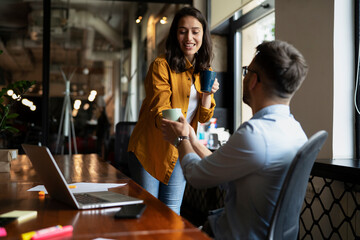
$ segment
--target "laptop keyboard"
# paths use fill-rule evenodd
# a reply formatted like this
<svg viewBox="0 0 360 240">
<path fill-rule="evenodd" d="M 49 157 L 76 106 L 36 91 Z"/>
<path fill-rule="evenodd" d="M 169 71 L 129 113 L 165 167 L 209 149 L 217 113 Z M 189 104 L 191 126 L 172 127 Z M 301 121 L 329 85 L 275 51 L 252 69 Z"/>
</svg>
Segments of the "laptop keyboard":
<svg viewBox="0 0 360 240">
<path fill-rule="evenodd" d="M 78 202 L 82 204 L 89 204 L 100 203 L 109 202 L 109 201 L 93 196 L 85 193 L 83 194 L 74 194 L 75 197 Z"/>
</svg>

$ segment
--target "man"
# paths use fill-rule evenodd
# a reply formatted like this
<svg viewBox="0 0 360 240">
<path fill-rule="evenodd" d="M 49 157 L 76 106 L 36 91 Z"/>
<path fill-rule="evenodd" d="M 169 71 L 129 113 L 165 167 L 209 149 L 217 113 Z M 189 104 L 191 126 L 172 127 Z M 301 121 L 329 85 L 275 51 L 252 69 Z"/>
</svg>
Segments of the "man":
<svg viewBox="0 0 360 240">
<path fill-rule="evenodd" d="M 289 105 L 291 99 L 305 78 L 308 70 L 305 60 L 298 50 L 288 43 L 278 40 L 270 42 L 265 42 L 256 47 L 256 54 L 249 67 L 243 67 L 244 82 L 243 87 L 243 101 L 251 107 L 254 116 L 239 127 L 226 144 L 213 153 L 201 144 L 197 139 L 194 131 L 182 116 L 178 122 L 162 119 L 162 130 L 165 139 L 177 146 L 184 175 L 189 184 L 198 188 L 208 188 L 220 185 L 226 192 L 224 208 L 215 211 L 208 218 L 211 229 L 216 239 L 264 239 L 266 235 L 276 202 L 287 170 L 298 149 L 308 140 L 300 125 L 291 115 Z"/>
</svg>

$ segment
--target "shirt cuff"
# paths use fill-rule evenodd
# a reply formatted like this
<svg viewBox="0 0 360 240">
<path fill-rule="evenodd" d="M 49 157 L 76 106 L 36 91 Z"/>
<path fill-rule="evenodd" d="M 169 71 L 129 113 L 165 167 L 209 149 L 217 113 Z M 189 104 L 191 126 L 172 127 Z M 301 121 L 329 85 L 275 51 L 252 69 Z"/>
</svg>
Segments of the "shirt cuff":
<svg viewBox="0 0 360 240">
<path fill-rule="evenodd" d="M 185 155 L 181 161 L 181 165 L 183 168 L 187 165 L 197 161 L 199 161 L 202 159 L 195 153 L 189 153 Z"/>
</svg>

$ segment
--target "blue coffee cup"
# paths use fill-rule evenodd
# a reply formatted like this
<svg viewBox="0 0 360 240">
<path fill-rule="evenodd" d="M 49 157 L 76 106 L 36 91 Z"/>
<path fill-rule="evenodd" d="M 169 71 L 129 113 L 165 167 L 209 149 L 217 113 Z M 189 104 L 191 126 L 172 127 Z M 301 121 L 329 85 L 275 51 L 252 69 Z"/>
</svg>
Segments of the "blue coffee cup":
<svg viewBox="0 0 360 240">
<path fill-rule="evenodd" d="M 200 72 L 201 87 L 201 91 L 203 92 L 207 92 L 207 93 L 211 92 L 212 87 L 214 83 L 216 76 L 216 72 L 209 70 L 205 70 Z"/>
</svg>

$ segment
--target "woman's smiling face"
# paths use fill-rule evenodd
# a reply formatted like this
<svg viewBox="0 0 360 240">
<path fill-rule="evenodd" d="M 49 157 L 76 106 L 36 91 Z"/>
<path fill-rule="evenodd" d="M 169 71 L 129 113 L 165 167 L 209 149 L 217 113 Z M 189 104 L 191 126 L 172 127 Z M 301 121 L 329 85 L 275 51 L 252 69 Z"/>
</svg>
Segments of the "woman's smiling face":
<svg viewBox="0 0 360 240">
<path fill-rule="evenodd" d="M 202 25 L 197 19 L 197 18 L 190 16 L 186 16 L 182 18 L 181 18 L 178 24 L 177 34 L 177 38 L 181 49 L 187 59 L 192 63 L 196 52 L 201 48 L 203 36 L 203 29 Z"/>
</svg>

